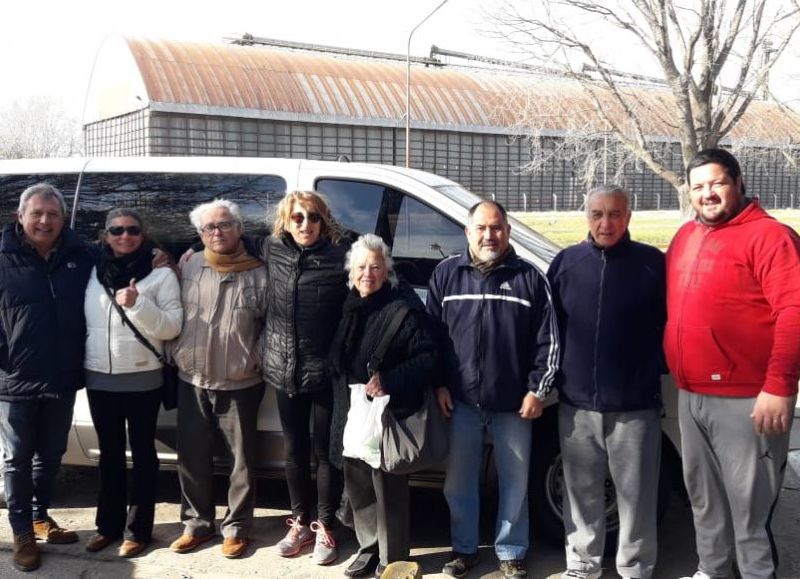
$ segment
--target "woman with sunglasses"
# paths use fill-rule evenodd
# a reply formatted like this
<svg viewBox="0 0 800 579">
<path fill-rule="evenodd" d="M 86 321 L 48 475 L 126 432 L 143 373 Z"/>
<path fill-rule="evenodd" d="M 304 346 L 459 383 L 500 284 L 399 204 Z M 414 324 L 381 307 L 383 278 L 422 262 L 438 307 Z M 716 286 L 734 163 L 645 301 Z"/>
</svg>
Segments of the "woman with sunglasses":
<svg viewBox="0 0 800 579">
<path fill-rule="evenodd" d="M 130 324 L 159 352 L 163 352 L 163 342 L 178 336 L 183 320 L 179 283 L 175 273 L 168 267 L 152 268 L 154 244 L 145 234 L 142 218 L 135 211 L 121 208 L 109 211 L 101 240 L 103 251 L 87 287 L 84 306 L 87 328 L 85 363 L 87 396 L 100 447 L 98 503 L 96 517 L 97 532 L 86 544 L 86 551 L 98 552 L 119 539 L 124 539 L 117 553 L 123 558 L 139 555 L 151 540 L 159 465 L 154 443 L 156 424 L 161 399 L 162 365 L 157 357 L 136 338 Z M 126 429 L 133 460 L 132 481 L 127 485 L 126 459 Z"/>
<path fill-rule="evenodd" d="M 329 462 L 329 441 L 333 400 L 332 389 L 326 361 L 347 291 L 344 260 L 351 243 L 343 237 L 341 227 L 334 219 L 324 198 L 316 192 L 288 192 L 278 205 L 271 235 L 261 243 L 261 256 L 268 270 L 268 313 L 262 339 L 262 367 L 265 382 L 276 389 L 278 408 L 284 434 L 286 461 L 286 475 L 290 496 L 292 516 L 287 522 L 291 527 L 275 548 L 284 557 L 294 556 L 314 542 L 313 560 L 322 566 L 335 561 L 337 553 L 332 531 L 341 495 L 341 475 Z M 313 449 L 316 466 L 317 506 L 312 505 L 311 453 Z M 308 427 L 313 419 L 313 438 Z"/>
</svg>

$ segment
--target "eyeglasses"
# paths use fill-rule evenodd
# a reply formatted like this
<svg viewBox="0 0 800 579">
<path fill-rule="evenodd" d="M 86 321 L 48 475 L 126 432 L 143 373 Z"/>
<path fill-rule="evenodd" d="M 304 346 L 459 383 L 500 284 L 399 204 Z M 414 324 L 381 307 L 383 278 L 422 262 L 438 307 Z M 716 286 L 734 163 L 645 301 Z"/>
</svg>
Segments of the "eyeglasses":
<svg viewBox="0 0 800 579">
<path fill-rule="evenodd" d="M 123 233 L 133 236 L 138 236 L 142 234 L 142 229 L 140 226 L 132 225 L 130 226 L 112 226 L 107 229 L 107 232 L 111 235 L 116 237 L 123 235 Z"/>
<path fill-rule="evenodd" d="M 209 223 L 204 225 L 200 228 L 200 232 L 204 234 L 211 234 L 217 230 L 221 232 L 226 232 L 231 230 L 234 226 L 236 222 L 230 221 L 223 221 L 215 223 Z"/>
<path fill-rule="evenodd" d="M 300 212 L 290 214 L 290 219 L 297 225 L 301 225 L 306 218 L 310 223 L 315 224 L 319 223 L 322 219 L 321 213 L 313 212 L 308 212 L 306 215 Z"/>
</svg>

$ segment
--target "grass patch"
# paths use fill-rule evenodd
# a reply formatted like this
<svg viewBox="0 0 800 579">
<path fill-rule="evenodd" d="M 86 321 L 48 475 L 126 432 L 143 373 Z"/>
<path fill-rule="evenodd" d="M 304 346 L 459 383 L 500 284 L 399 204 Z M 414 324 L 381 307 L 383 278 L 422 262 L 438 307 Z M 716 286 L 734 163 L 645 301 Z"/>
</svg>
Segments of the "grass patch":
<svg viewBox="0 0 800 579">
<path fill-rule="evenodd" d="M 566 247 L 585 240 L 588 230 L 584 212 L 572 211 L 563 212 L 513 213 L 516 218 L 561 246 Z M 681 224 L 680 212 L 676 210 L 669 211 L 638 211 L 633 214 L 630 225 L 631 236 L 635 240 L 665 249 Z M 770 210 L 770 214 L 780 221 L 792 227 L 797 231 L 800 230 L 800 210 Z"/>
</svg>

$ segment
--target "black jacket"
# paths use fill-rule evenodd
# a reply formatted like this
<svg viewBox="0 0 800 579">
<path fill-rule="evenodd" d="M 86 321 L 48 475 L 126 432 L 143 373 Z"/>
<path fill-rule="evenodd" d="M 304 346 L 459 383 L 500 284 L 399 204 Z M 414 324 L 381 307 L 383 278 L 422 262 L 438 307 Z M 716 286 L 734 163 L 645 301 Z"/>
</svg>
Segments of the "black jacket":
<svg viewBox="0 0 800 579">
<path fill-rule="evenodd" d="M 86 286 L 96 257 L 93 250 L 79 239 L 74 232 L 65 227 L 57 248 L 47 261 L 23 241 L 15 223 L 3 228 L 0 244 L 0 400 L 12 401 L 70 394 L 84 385 L 84 350 L 86 334 L 83 303 Z"/>
<path fill-rule="evenodd" d="M 350 403 L 349 383 L 367 383 L 370 377 L 367 366 L 394 315 L 403 307 L 410 309 L 390 343 L 378 371 L 383 390 L 391 397 L 386 409 L 399 418 L 410 415 L 423 405 L 424 389 L 435 386 L 432 382 L 436 369 L 438 354 L 431 328 L 431 321 L 418 297 L 414 293 L 403 288 L 392 289 L 387 282 L 379 291 L 366 298 L 360 298 L 356 290 L 352 290 L 345 303 L 343 317 L 331 347 L 330 360 L 333 376 L 334 400 L 330 445 L 331 461 L 341 467 L 343 434 Z"/>
<path fill-rule="evenodd" d="M 297 245 L 288 233 L 278 238 L 271 236 L 259 240 L 257 254 L 266 264 L 268 275 L 267 317 L 261 341 L 262 370 L 265 383 L 291 395 L 316 391 L 330 386 L 326 362 L 331 342 L 341 315 L 341 307 L 347 293 L 347 274 L 344 269 L 345 256 L 351 244 L 346 239 L 335 245 L 324 238 L 307 248 Z"/>
<path fill-rule="evenodd" d="M 447 333 L 443 348 L 446 353 L 446 385 L 456 399 L 492 412 L 507 412 L 518 411 L 526 394 L 533 391 L 545 396 L 551 388 L 556 374 L 558 358 L 558 335 L 548 283 L 545 275 L 530 263 L 511 253 L 494 269 L 484 275 L 474 267 L 467 251 L 463 254 L 450 257 L 437 264 L 430 282 L 427 304 L 428 312 L 445 326 Z"/>
<path fill-rule="evenodd" d="M 561 400 L 582 409 L 600 411 L 629 411 L 661 407 L 660 374 L 666 371 L 662 347 L 662 339 L 666 316 L 665 289 L 665 257 L 657 248 L 631 241 L 627 236 L 608 250 L 598 247 L 591 240 L 565 249 L 556 256 L 548 272 L 556 308 L 563 355 L 557 383 Z"/>
</svg>

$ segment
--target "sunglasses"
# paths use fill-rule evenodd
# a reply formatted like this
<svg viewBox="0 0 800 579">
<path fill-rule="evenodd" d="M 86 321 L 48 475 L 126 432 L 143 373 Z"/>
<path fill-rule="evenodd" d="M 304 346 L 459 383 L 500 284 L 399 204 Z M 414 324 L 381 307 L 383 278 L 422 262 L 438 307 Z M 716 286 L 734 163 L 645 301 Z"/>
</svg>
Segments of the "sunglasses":
<svg viewBox="0 0 800 579">
<path fill-rule="evenodd" d="M 321 213 L 313 212 L 308 212 L 306 215 L 300 212 L 290 214 L 291 221 L 298 225 L 302 224 L 306 218 L 310 223 L 315 224 L 319 223 L 322 219 Z"/>
<path fill-rule="evenodd" d="M 129 226 L 112 226 L 107 229 L 108 233 L 113 236 L 120 236 L 124 233 L 133 236 L 138 236 L 142 234 L 142 229 L 140 226 L 133 225 Z"/>
</svg>

